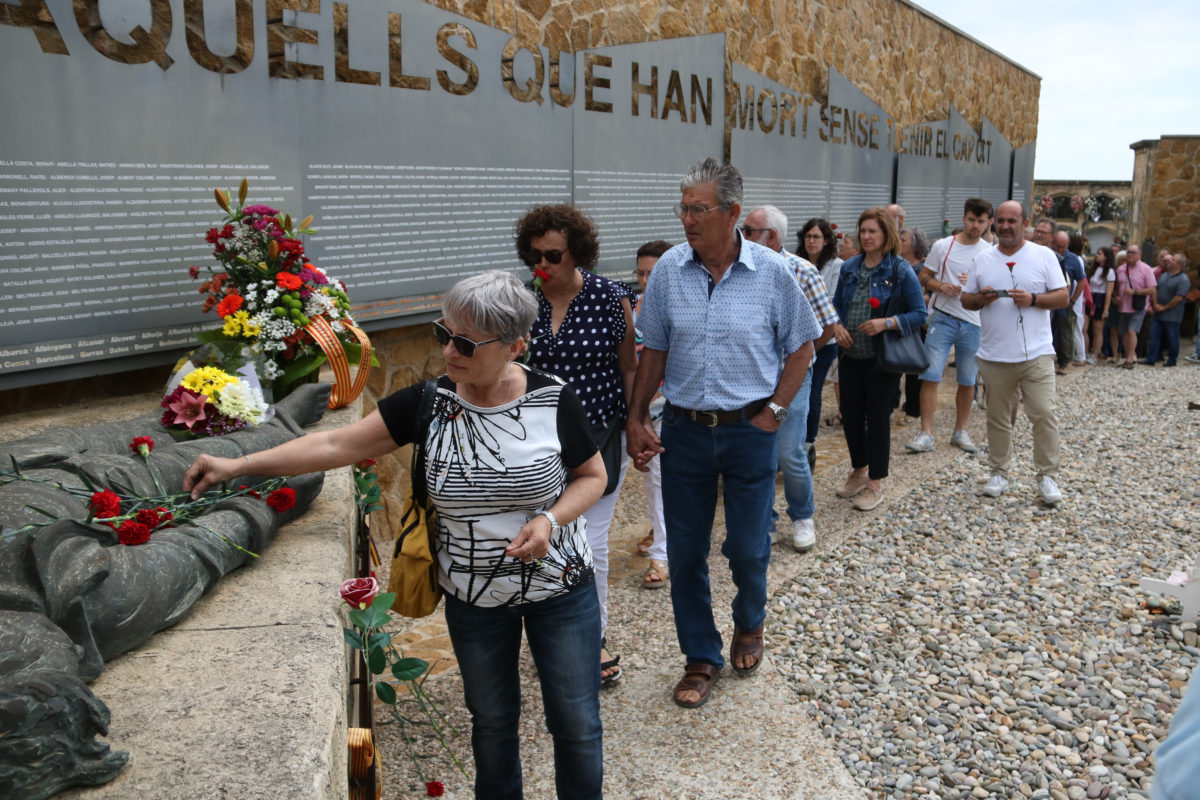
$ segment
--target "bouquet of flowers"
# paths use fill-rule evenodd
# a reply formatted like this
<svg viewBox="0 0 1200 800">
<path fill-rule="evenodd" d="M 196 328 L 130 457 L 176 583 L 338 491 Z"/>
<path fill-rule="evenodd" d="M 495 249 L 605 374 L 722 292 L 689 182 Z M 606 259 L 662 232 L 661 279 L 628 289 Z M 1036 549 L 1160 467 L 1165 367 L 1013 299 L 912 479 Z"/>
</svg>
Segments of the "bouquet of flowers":
<svg viewBox="0 0 1200 800">
<path fill-rule="evenodd" d="M 1052 212 L 1054 208 L 1054 198 L 1048 194 L 1040 194 L 1035 196 L 1034 203 L 1033 212 L 1038 213 L 1045 216 L 1049 216 Z"/>
<path fill-rule="evenodd" d="M 220 330 L 200 334 L 198 339 L 221 350 L 220 366 L 235 368 L 254 362 L 272 399 L 279 400 L 298 384 L 315 378 L 316 371 L 327 359 L 326 350 L 339 344 L 348 364 L 360 363 L 364 345 L 370 350 L 365 335 L 355 327 L 345 285 L 306 260 L 301 235 L 310 233 L 311 215 L 295 226 L 291 217 L 265 205 L 245 205 L 249 182 L 242 180 L 235 207 L 226 191 L 215 189 L 216 201 L 226 215 L 221 225 L 210 229 L 206 235 L 219 266 L 208 266 L 211 276 L 198 287 L 206 296 L 201 309 L 206 312 L 214 308 L 223 321 Z M 360 379 L 354 385 L 365 384 L 366 371 L 359 367 Z M 192 278 L 199 278 L 199 267 L 189 269 Z M 368 354 L 368 363 L 376 363 Z"/>
<path fill-rule="evenodd" d="M 270 419 L 274 410 L 266 403 L 254 368 L 251 364 L 242 365 L 235 375 L 213 366 L 196 366 L 186 361 L 176 372 L 169 382 L 161 405 L 164 409 L 161 424 L 174 435 L 186 438 L 221 435 L 257 425 Z"/>
<path fill-rule="evenodd" d="M 1070 206 L 1073 213 L 1078 214 L 1084 209 L 1084 200 L 1080 194 L 1074 194 L 1070 201 Z"/>
<path fill-rule="evenodd" d="M 1083 209 L 1086 217 L 1093 222 L 1098 222 L 1101 217 L 1101 205 L 1100 198 L 1089 195 L 1084 201 Z"/>
</svg>

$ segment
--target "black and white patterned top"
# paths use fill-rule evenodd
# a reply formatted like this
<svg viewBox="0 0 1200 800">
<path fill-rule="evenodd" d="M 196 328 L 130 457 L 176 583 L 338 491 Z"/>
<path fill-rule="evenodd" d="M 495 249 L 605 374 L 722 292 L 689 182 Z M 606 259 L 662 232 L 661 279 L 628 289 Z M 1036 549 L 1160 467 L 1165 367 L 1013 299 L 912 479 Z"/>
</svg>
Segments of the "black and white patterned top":
<svg viewBox="0 0 1200 800">
<path fill-rule="evenodd" d="M 583 286 L 570 304 L 556 335 L 551 332 L 552 306 L 539 290 L 535 292 L 538 303 L 538 315 L 532 329 L 529 365 L 565 379 L 575 389 L 592 425 L 599 425 L 617 414 L 625 415 L 624 381 L 618 366 L 617 348 L 626 336 L 626 321 L 621 299 L 633 295 L 624 285 L 582 269 Z"/>
<path fill-rule="evenodd" d="M 438 559 L 441 586 L 459 600 L 483 607 L 538 602 L 565 592 L 593 577 L 593 561 L 586 539 L 586 522 L 582 516 L 552 535 L 547 556 L 527 564 L 503 552 L 526 522 L 555 503 L 569 482 L 569 471 L 587 461 L 597 450 L 580 403 L 571 387 L 552 376 L 529 370 L 525 395 L 499 407 L 483 408 L 472 405 L 455 394 L 455 385 L 444 375 L 438 381 L 433 420 L 426 440 L 428 492 L 438 512 Z M 398 446 L 412 442 L 413 418 L 418 412 L 421 383 L 401 390 L 380 401 L 378 411 Z"/>
</svg>

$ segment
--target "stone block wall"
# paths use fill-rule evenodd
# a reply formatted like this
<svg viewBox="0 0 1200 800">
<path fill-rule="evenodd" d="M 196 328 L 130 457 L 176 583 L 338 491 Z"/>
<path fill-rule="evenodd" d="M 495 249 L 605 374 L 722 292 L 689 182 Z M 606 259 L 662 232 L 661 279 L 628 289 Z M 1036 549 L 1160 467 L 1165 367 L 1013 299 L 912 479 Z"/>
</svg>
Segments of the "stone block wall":
<svg viewBox="0 0 1200 800">
<path fill-rule="evenodd" d="M 1159 248 L 1165 247 L 1174 252 L 1183 251 L 1190 261 L 1189 271 L 1195 279 L 1200 262 L 1200 136 L 1165 136 L 1160 139 L 1143 141 L 1130 145 L 1135 152 L 1135 161 L 1132 196 L 1131 240 L 1138 243 L 1151 236 Z"/>
</svg>

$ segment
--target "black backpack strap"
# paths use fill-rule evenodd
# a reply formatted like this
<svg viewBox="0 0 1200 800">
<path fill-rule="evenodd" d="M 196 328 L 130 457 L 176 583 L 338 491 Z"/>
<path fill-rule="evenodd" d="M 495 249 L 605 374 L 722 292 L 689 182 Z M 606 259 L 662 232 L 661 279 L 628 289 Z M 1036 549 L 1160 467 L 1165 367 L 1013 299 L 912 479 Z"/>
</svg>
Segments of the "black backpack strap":
<svg viewBox="0 0 1200 800">
<path fill-rule="evenodd" d="M 416 501 L 424 505 L 427 499 L 427 489 L 425 480 L 426 462 L 425 446 L 427 435 L 433 419 L 437 390 L 437 382 L 433 379 L 428 379 L 422 382 L 418 411 L 414 423 L 413 456 L 411 471 L 413 496 Z"/>
</svg>

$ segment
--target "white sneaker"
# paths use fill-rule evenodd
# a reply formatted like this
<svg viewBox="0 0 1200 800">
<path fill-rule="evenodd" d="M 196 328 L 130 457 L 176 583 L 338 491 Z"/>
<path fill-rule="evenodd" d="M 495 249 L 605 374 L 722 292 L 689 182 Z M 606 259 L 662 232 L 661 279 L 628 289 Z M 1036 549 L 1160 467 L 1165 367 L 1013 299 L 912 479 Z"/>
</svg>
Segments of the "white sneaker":
<svg viewBox="0 0 1200 800">
<path fill-rule="evenodd" d="M 1039 483 L 1038 488 L 1039 494 L 1044 503 L 1048 505 L 1055 505 L 1062 501 L 1063 497 L 1062 493 L 1054 480 L 1048 476 L 1044 476 Z"/>
<path fill-rule="evenodd" d="M 919 433 L 910 441 L 905 445 L 906 449 L 913 453 L 929 452 L 934 450 L 935 444 L 933 436 L 923 431 Z"/>
<path fill-rule="evenodd" d="M 1086 358 L 1086 363 L 1093 365 L 1097 365 L 1097 358 L 1093 355 L 1089 354 Z"/>
<path fill-rule="evenodd" d="M 1186 361 L 1193 363 L 1200 363 L 1200 355 L 1189 355 L 1185 357 Z"/>
<path fill-rule="evenodd" d="M 953 433 L 950 440 L 951 444 L 968 453 L 973 453 L 977 452 L 977 447 L 973 442 L 965 429 L 960 429 Z"/>
<path fill-rule="evenodd" d="M 806 552 L 812 549 L 815 544 L 815 529 L 813 519 L 796 520 L 793 523 L 793 546 L 796 552 Z"/>
<path fill-rule="evenodd" d="M 985 486 L 980 490 L 982 494 L 992 497 L 999 497 L 1009 488 L 1009 482 L 1003 475 L 997 474 L 993 474 Z"/>
</svg>

